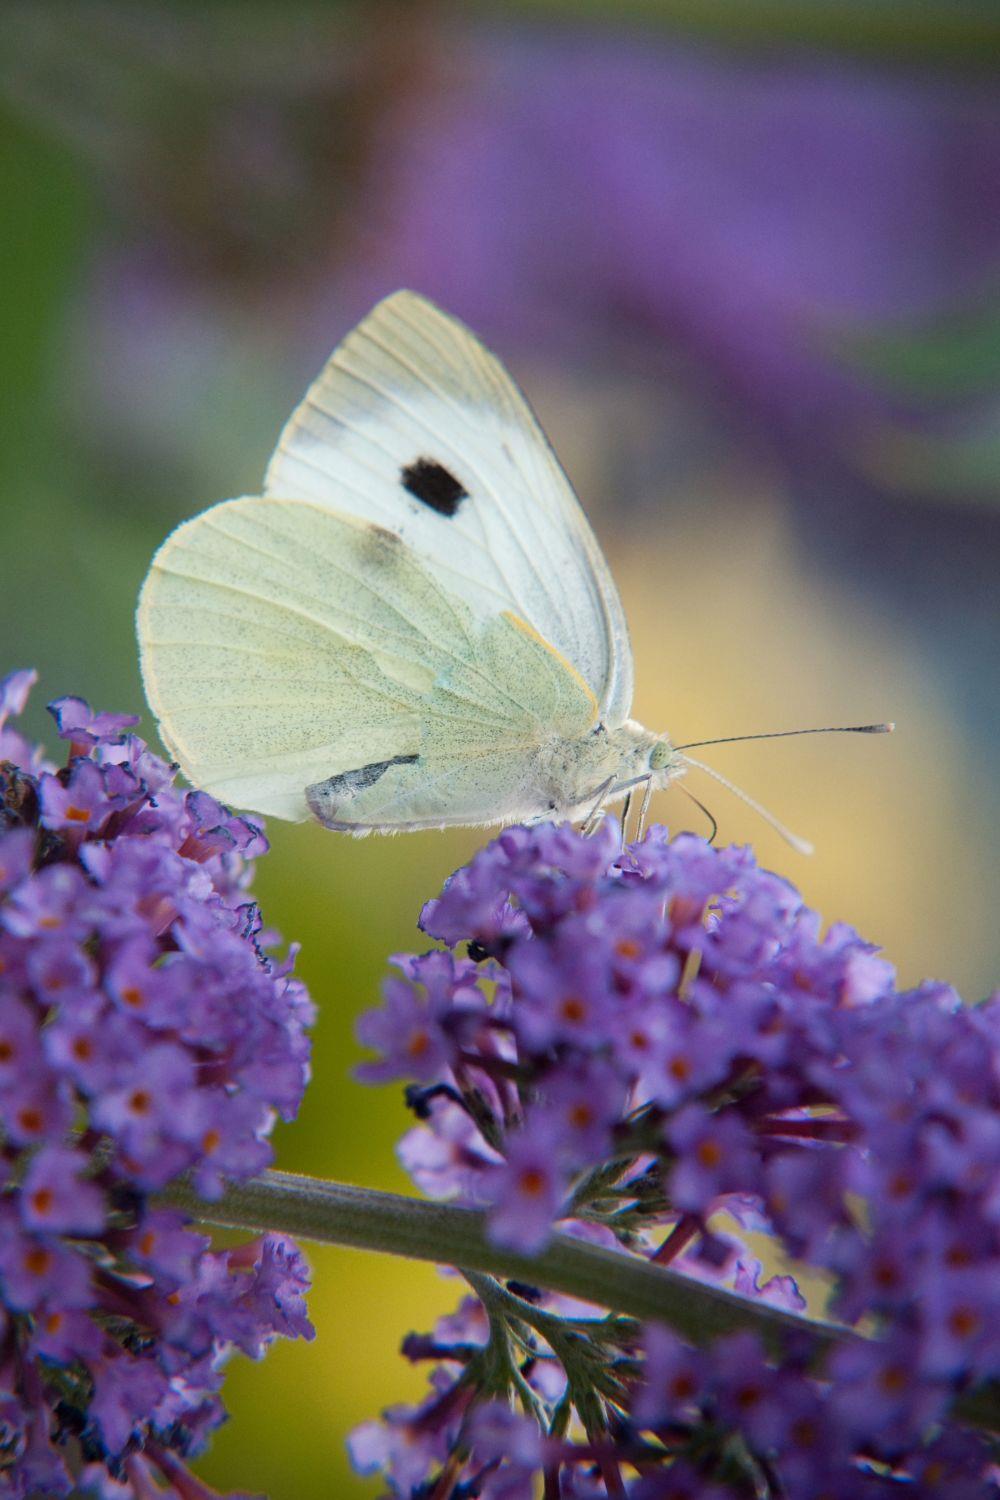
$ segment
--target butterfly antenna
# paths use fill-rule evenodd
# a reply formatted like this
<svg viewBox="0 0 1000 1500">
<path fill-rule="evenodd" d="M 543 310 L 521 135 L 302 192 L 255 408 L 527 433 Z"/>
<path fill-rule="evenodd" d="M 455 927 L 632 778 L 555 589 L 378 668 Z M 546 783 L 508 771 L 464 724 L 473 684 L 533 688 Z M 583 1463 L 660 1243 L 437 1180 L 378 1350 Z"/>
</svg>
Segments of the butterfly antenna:
<svg viewBox="0 0 1000 1500">
<path fill-rule="evenodd" d="M 757 813 L 795 850 L 804 855 L 813 854 L 813 845 L 795 834 L 758 802 L 716 770 L 693 758 L 683 754 L 681 758 L 684 763 L 700 770 L 722 785 Z"/>
<path fill-rule="evenodd" d="M 894 732 L 895 726 L 894 721 L 874 724 L 851 726 L 831 726 L 725 737 L 703 741 L 693 742 L 675 747 L 678 751 L 728 743 L 816 734 L 835 733 L 881 734 Z"/>
</svg>

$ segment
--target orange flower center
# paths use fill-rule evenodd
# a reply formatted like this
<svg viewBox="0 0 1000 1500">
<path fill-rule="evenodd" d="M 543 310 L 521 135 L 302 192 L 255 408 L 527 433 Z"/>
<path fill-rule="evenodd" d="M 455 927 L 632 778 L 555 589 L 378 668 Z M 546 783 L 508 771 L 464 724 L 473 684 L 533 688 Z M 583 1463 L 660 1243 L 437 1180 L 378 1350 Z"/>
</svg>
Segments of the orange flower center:
<svg viewBox="0 0 1000 1500">
<path fill-rule="evenodd" d="M 906 1389 L 907 1377 L 906 1371 L 897 1366 L 888 1366 L 880 1373 L 879 1382 L 885 1392 L 892 1394 L 896 1394 Z"/>
<path fill-rule="evenodd" d="M 520 1187 L 525 1196 L 532 1197 L 538 1197 L 543 1193 L 545 1185 L 545 1178 L 541 1171 L 535 1168 L 529 1168 L 522 1172 L 520 1179 Z"/>
<path fill-rule="evenodd" d="M 23 1263 L 26 1270 L 33 1275 L 42 1276 L 47 1272 L 52 1262 L 52 1253 L 43 1246 L 34 1246 L 27 1251 L 24 1257 Z"/>
<path fill-rule="evenodd" d="M 32 1193 L 31 1200 L 32 1207 L 36 1214 L 44 1216 L 51 1211 L 54 1200 L 54 1194 L 50 1188 L 41 1188 Z"/>
<path fill-rule="evenodd" d="M 898 1275 L 896 1267 L 892 1264 L 883 1262 L 876 1265 L 874 1272 L 874 1280 L 879 1287 L 887 1290 L 895 1288 L 898 1283 Z"/>
<path fill-rule="evenodd" d="M 980 1325 L 980 1319 L 975 1309 L 969 1308 L 957 1308 L 949 1315 L 948 1326 L 957 1337 L 967 1338 L 976 1332 Z"/>
</svg>

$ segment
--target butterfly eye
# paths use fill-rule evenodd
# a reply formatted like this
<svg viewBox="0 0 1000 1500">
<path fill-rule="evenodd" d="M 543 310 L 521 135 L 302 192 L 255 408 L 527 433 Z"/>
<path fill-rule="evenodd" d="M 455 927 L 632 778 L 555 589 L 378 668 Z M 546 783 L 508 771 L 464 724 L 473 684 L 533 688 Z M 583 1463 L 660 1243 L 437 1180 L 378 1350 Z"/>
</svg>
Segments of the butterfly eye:
<svg viewBox="0 0 1000 1500">
<path fill-rule="evenodd" d="M 664 769 L 673 761 L 676 753 L 668 740 L 659 740 L 652 747 L 649 757 L 649 769 L 654 772 Z"/>
</svg>

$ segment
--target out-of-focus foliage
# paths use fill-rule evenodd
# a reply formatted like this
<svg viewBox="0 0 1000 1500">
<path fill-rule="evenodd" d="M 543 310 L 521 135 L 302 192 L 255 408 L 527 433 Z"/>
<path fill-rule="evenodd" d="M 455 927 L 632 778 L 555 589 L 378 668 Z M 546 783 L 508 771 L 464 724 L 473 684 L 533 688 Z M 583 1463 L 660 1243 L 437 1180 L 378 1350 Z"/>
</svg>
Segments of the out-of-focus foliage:
<svg viewBox="0 0 1000 1500">
<path fill-rule="evenodd" d="M 1000 306 L 995 292 L 966 307 L 959 306 L 929 321 L 873 326 L 845 333 L 836 345 L 843 360 L 893 400 L 920 406 L 934 418 L 928 431 L 885 428 L 859 449 L 859 465 L 867 470 L 872 481 L 913 499 L 926 498 L 941 504 L 997 504 L 1000 494 Z"/>
<path fill-rule="evenodd" d="M 959 399 L 965 396 L 995 396 L 1000 384 L 1000 300 L 984 300 L 981 305 L 962 310 L 924 326 L 862 329 L 852 338 L 846 335 L 842 352 L 887 388 L 903 396 Z"/>
<path fill-rule="evenodd" d="M 498 14 L 518 13 L 535 18 L 640 25 L 672 35 L 711 41 L 727 49 L 768 46 L 820 48 L 835 53 L 922 62 L 938 66 L 945 62 L 978 71 L 995 68 L 1000 50 L 1000 23 L 990 0 L 926 0 L 918 8 L 889 0 L 721 0 L 617 0 L 613 6 L 606 0 L 479 0 L 483 9 Z"/>
<path fill-rule="evenodd" d="M 714 46 L 681 44 L 682 6 L 270 4 L 219 6 L 10 3 L 0 19 L 0 176 L 6 232 L 0 237 L 3 539 L 2 668 L 36 662 L 48 696 L 74 690 L 111 709 L 141 705 L 131 612 L 151 552 L 174 523 L 215 500 L 256 489 L 280 426 L 333 343 L 377 296 L 406 281 L 437 298 L 484 333 L 524 382 L 606 545 L 633 625 L 640 719 L 685 740 L 817 723 L 898 719 L 897 737 L 723 747 L 705 754 L 819 846 L 804 865 L 724 791 L 690 782 L 719 818 L 722 839 L 753 840 L 762 861 L 789 872 L 812 904 L 883 940 L 905 983 L 936 974 L 976 997 L 995 977 L 998 507 L 996 286 L 1000 283 L 1000 105 L 987 77 L 989 16 L 978 48 L 954 43 L 974 6 L 904 7 L 870 6 L 865 62 L 816 20 L 857 13 L 830 0 L 696 7 L 719 20 Z M 274 827 L 257 885 L 267 918 L 303 943 L 301 970 L 320 1006 L 314 1081 L 299 1122 L 277 1136 L 282 1165 L 406 1189 L 391 1154 L 405 1111 L 352 1082 L 354 1015 L 373 1003 L 388 953 L 413 946 L 420 905 L 484 839 L 475 831 L 352 842 L 311 827 Z M 455 1300 L 432 1270 L 331 1250 L 313 1253 L 317 1343 L 234 1368 L 226 1389 L 234 1416 L 203 1468 L 217 1485 L 268 1490 L 275 1500 L 372 1493 L 345 1469 L 343 1432 L 421 1384 L 395 1354 L 400 1336 Z M 675 791 L 654 812 L 673 826 L 699 826 L 697 810 Z"/>
</svg>

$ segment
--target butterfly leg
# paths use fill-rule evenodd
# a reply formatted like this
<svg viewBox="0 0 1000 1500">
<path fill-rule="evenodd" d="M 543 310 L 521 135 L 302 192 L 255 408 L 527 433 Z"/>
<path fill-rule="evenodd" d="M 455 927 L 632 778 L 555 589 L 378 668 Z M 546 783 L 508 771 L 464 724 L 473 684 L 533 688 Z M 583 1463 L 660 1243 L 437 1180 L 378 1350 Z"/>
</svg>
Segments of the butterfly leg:
<svg viewBox="0 0 1000 1500">
<path fill-rule="evenodd" d="M 636 839 L 641 839 L 645 830 L 645 826 L 653 789 L 652 777 L 648 777 L 645 782 L 643 796 L 639 812 Z"/>
<path fill-rule="evenodd" d="M 624 848 L 627 836 L 627 824 L 633 798 L 633 794 L 631 791 L 627 793 L 623 807 L 620 821 L 621 841 Z"/>
<path fill-rule="evenodd" d="M 688 798 L 692 802 L 696 805 L 709 821 L 711 827 L 711 831 L 707 839 L 709 845 L 713 844 L 718 832 L 718 823 L 714 816 L 704 804 L 697 798 L 685 787 L 681 785 L 680 789 Z"/>
<path fill-rule="evenodd" d="M 596 794 L 593 807 L 583 822 L 582 831 L 585 836 L 592 835 L 600 823 L 603 804 L 608 793 L 614 785 L 615 777 L 611 776 L 601 785 Z"/>
</svg>

